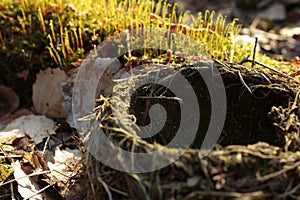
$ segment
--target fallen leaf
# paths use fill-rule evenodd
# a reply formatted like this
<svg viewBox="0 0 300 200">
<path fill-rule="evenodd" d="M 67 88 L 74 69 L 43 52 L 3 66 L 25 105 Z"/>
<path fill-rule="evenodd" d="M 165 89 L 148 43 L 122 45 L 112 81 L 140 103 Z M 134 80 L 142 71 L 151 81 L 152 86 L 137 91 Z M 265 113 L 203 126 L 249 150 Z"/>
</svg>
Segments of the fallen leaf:
<svg viewBox="0 0 300 200">
<path fill-rule="evenodd" d="M 26 115 L 28 116 L 23 116 L 16 119 L 10 122 L 4 129 L 0 131 L 0 141 L 11 139 L 13 137 L 20 137 L 25 136 L 25 133 L 30 136 L 33 140 L 35 144 L 36 144 L 40 143 L 43 139 L 44 138 L 49 136 L 50 135 L 55 134 L 55 129 L 57 128 L 53 120 L 45 116 L 35 115 Z"/>
<path fill-rule="evenodd" d="M 25 199 L 29 198 L 32 199 L 38 200 L 42 200 L 43 198 L 41 194 L 37 193 L 39 189 L 34 183 L 24 172 L 21 167 L 21 165 L 19 161 L 18 160 L 10 165 L 14 168 L 14 176 L 18 184 L 18 191 L 21 196 Z"/>
<path fill-rule="evenodd" d="M 16 150 L 23 150 L 27 152 L 29 152 L 34 151 L 34 147 L 35 145 L 33 141 L 29 136 L 26 135 L 21 137 L 16 137 L 12 142 L 12 146 L 15 147 Z"/>
</svg>

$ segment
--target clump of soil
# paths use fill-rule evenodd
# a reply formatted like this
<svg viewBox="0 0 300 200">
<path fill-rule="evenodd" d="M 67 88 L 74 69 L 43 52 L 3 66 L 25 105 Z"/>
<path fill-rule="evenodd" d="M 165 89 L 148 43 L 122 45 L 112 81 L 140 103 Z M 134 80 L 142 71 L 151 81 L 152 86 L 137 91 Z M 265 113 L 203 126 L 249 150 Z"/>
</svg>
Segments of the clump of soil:
<svg viewBox="0 0 300 200">
<path fill-rule="evenodd" d="M 224 83 L 227 97 L 227 113 L 224 128 L 218 143 L 224 146 L 235 144 L 235 145 L 241 145 L 253 144 L 259 141 L 266 142 L 270 144 L 283 147 L 285 143 L 283 134 L 276 134 L 276 127 L 272 118 L 268 113 L 272 110 L 272 107 L 288 107 L 289 103 L 296 97 L 294 91 L 287 86 L 280 84 L 279 80 L 257 69 L 250 73 L 244 66 L 229 66 L 231 69 L 219 66 Z M 198 71 L 187 65 L 183 67 L 181 72 L 188 79 L 194 90 L 197 96 L 201 113 L 199 127 L 198 135 L 192 147 L 195 148 L 200 148 L 210 121 L 211 109 L 211 104 L 210 95 L 205 82 Z M 177 131 L 181 113 L 179 103 L 175 101 L 163 99 L 153 99 L 149 102 L 150 106 L 158 103 L 164 106 L 168 114 L 172 113 L 169 117 L 163 129 L 155 136 L 148 140 L 157 142 L 166 145 L 173 137 Z M 135 101 L 131 103 L 131 111 L 137 118 L 138 125 L 147 125 L 150 121 L 148 114 L 145 122 L 144 117 L 147 111 L 145 107 L 147 103 L 148 99 L 140 99 L 133 97 Z M 166 93 L 162 87 L 154 86 L 136 92 L 135 96 L 148 96 L 152 89 L 159 92 L 155 92 L 156 97 L 162 95 L 170 97 L 174 95 L 172 92 Z"/>
<path fill-rule="evenodd" d="M 121 199 L 190 199 L 209 198 L 228 199 L 237 198 L 260 199 L 285 198 L 297 199 L 300 194 L 299 184 L 300 178 L 299 169 L 300 163 L 299 150 L 300 146 L 299 131 L 300 124 L 299 119 L 300 114 L 299 83 L 256 66 L 250 71 L 248 67 L 223 63 L 213 63 L 218 67 L 225 85 L 227 100 L 227 113 L 224 128 L 217 144 L 208 155 L 202 156 L 200 148 L 210 120 L 211 108 L 210 98 L 207 87 L 201 76 L 192 65 L 181 66 L 178 70 L 183 74 L 193 87 L 199 101 L 201 114 L 197 136 L 192 146 L 177 160 L 165 168 L 147 173 L 135 174 L 121 172 L 104 165 L 97 161 L 92 156 L 88 160 L 90 170 L 89 179 L 92 184 L 92 189 L 89 193 L 90 197 L 104 198 L 111 197 Z M 122 141 L 122 147 L 131 152 L 133 145 L 138 152 L 147 152 L 155 147 L 156 143 L 167 145 L 172 139 L 177 130 L 176 126 L 180 120 L 180 109 L 178 109 L 178 102 L 171 98 L 159 99 L 139 99 L 138 96 L 147 96 L 154 91 L 155 95 L 161 95 L 162 88 L 157 85 L 138 90 L 131 97 L 130 112 L 136 116 L 138 125 L 147 125 L 150 119 L 144 105 L 162 104 L 168 112 L 171 112 L 162 130 L 154 136 L 144 139 L 136 140 L 126 136 L 126 140 L 110 129 L 105 131 L 113 141 Z M 111 119 L 110 105 L 101 105 L 107 111 L 102 113 L 100 122 L 112 126 L 116 125 Z M 175 97 L 171 90 L 163 93 L 167 97 Z M 98 182 L 95 178 L 100 176 L 102 183 Z"/>
</svg>

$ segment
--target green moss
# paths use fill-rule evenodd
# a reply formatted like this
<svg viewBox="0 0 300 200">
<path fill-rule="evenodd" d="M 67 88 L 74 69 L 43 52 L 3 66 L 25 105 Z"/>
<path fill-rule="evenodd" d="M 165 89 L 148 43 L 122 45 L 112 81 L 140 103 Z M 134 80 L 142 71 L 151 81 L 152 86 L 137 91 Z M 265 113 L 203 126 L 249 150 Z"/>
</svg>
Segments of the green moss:
<svg viewBox="0 0 300 200">
<path fill-rule="evenodd" d="M 136 0 L 114 1 L 110 1 L 98 0 L 97 2 L 87 1 L 83 2 L 88 6 L 82 6 L 83 1 L 64 1 L 57 3 L 50 1 L 23 1 L 7 1 L 1 4 L 2 10 L 1 19 L 3 24 L 1 27 L 1 41 L 2 43 L 1 54 L 8 59 L 6 64 L 10 65 L 8 71 L 19 72 L 33 65 L 33 60 L 35 56 L 40 56 L 42 52 L 47 52 L 51 55 L 53 63 L 49 63 L 48 57 L 44 57 L 37 63 L 41 67 L 50 67 L 53 65 L 57 65 L 63 68 L 67 67 L 69 63 L 79 58 L 83 58 L 86 53 L 105 38 L 118 32 L 124 31 L 125 29 L 139 26 L 146 27 L 153 26 L 167 28 L 171 29 L 170 23 L 180 23 L 175 29 L 179 32 L 184 32 L 197 40 L 201 40 L 206 45 L 205 48 L 215 57 L 219 56 L 225 60 L 224 52 L 226 49 L 230 49 L 232 45 L 230 41 L 223 41 L 224 36 L 226 38 L 232 34 L 237 34 L 240 27 L 235 25 L 235 21 L 225 27 L 226 18 L 218 16 L 214 24 L 214 13 L 206 12 L 203 18 L 201 12 L 198 19 L 194 19 L 194 23 L 191 27 L 183 26 L 188 14 L 182 12 L 177 21 L 176 12 L 176 5 L 173 6 L 163 1 L 154 6 L 155 2 L 150 0 L 134 1 Z M 155 19 L 151 19 L 151 13 L 162 14 Z M 167 13 L 170 7 L 172 8 L 172 13 Z M 208 30 L 212 33 L 207 34 Z"/>
<path fill-rule="evenodd" d="M 79 59 L 83 59 L 92 49 L 106 38 L 110 36 L 128 29 L 140 27 L 157 27 L 169 29 L 188 35 L 204 48 L 211 58 L 234 63 L 239 61 L 245 56 L 251 53 L 252 46 L 240 46 L 236 44 L 234 39 L 241 29 L 241 25 L 237 24 L 237 20 L 228 23 L 225 16 L 218 15 L 216 16 L 214 11 L 207 11 L 204 13 L 198 13 L 198 17 L 194 17 L 188 12 L 183 12 L 178 15 L 177 10 L 177 4 L 171 5 L 162 0 L 158 1 L 156 4 L 154 0 L 125 0 L 121 1 L 115 0 L 110 1 L 104 0 L 45 0 L 37 0 L 35 1 L 23 0 L 16 1 L 12 0 L 4 0 L 0 5 L 0 20 L 1 24 L 0 29 L 0 54 L 1 58 L 0 65 L 0 82 L 10 85 L 22 96 L 31 96 L 31 86 L 35 78 L 35 74 L 41 69 L 52 67 L 59 67 L 63 69 L 67 69 L 71 68 L 70 63 Z M 28 70 L 29 76 L 22 79 L 18 78 L 17 74 Z M 187 18 L 192 16 L 193 22 L 188 25 Z M 256 59 L 263 58 L 259 54 Z M 186 51 L 185 46 L 181 51 Z M 275 67 L 279 66 L 278 62 Z"/>
<path fill-rule="evenodd" d="M 0 156 L 0 182 L 4 181 L 13 174 L 13 169 L 10 165 L 6 163 L 5 158 L 4 156 Z"/>
</svg>

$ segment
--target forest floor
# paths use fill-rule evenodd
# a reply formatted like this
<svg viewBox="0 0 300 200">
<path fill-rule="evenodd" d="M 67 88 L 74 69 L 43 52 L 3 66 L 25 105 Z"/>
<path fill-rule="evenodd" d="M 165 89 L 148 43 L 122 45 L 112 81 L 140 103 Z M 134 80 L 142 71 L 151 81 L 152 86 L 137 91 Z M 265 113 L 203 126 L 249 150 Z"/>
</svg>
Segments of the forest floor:
<svg viewBox="0 0 300 200">
<path fill-rule="evenodd" d="M 214 65 L 221 73 L 226 90 L 227 102 L 227 114 L 223 131 L 218 143 L 210 153 L 204 157 L 199 156 L 199 147 L 196 143 L 176 161 L 162 169 L 145 173 L 130 173 L 122 172 L 101 163 L 88 153 L 76 129 L 71 127 L 67 118 L 69 114 L 60 103 L 67 95 L 52 95 L 60 92 L 60 82 L 65 82 L 64 89 L 69 90 L 73 82 L 68 82 L 68 74 L 75 73 L 70 70 L 65 74 L 62 70 L 49 68 L 38 74 L 34 85 L 29 85 L 34 89 L 32 100 L 19 100 L 20 93 L 15 94 L 9 87 L 1 85 L 0 94 L 11 94 L 5 99 L 0 99 L 0 140 L 1 144 L 0 171 L 0 199 L 171 199 L 300 199 L 300 191 L 300 57 L 300 1 L 294 0 L 279 1 L 273 0 L 248 1 L 226 0 L 221 3 L 215 0 L 191 1 L 177 1 L 180 10 L 189 10 L 195 14 L 209 10 L 214 10 L 226 16 L 230 19 L 239 18 L 239 22 L 243 24 L 243 28 L 237 39 L 242 43 L 257 44 L 260 52 L 284 63 L 293 63 L 295 67 L 292 72 L 279 71 L 263 63 L 256 63 L 252 71 L 242 65 L 245 63 L 229 63 L 215 62 Z M 126 149 L 136 145 L 137 151 L 146 152 L 157 148 L 153 142 L 140 140 L 134 141 L 128 138 L 121 142 Z M 192 82 L 199 84 L 200 77 L 188 68 L 183 67 L 181 72 Z M 103 118 L 105 122 L 110 124 L 110 105 L 102 105 L 104 111 Z M 44 107 L 41 102 L 46 102 L 54 108 L 43 115 L 35 113 L 36 109 L 43 111 Z M 144 107 L 146 100 L 131 106 L 137 116 Z M 165 135 L 159 135 L 153 139 L 162 145 L 165 141 Z M 197 95 L 204 94 L 200 84 L 194 88 Z M 138 95 L 148 95 L 149 90 L 141 90 Z M 171 122 L 165 130 L 173 131 Z M 173 103 L 170 107 L 173 114 L 179 114 L 173 108 Z M 22 73 L 17 75 L 24 79 L 27 75 Z M 120 142 L 120 136 L 116 136 L 115 140 Z M 203 110 L 209 105 L 204 103 Z M 265 68 L 271 69 L 265 74 Z M 176 117 L 169 121 L 177 121 Z M 81 62 L 73 64 L 80 66 Z M 249 56 L 250 63 L 253 55 Z"/>
</svg>

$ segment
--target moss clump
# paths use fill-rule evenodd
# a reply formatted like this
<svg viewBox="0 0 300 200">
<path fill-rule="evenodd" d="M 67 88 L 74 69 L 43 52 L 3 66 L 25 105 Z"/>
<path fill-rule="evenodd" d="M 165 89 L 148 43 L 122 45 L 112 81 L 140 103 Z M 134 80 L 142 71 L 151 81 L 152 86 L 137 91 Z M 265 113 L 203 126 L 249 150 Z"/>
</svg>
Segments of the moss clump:
<svg viewBox="0 0 300 200">
<path fill-rule="evenodd" d="M 22 70 L 23 66 L 33 65 L 32 61 L 43 52 L 53 58 L 55 64 L 61 67 L 65 67 L 77 58 L 83 58 L 83 54 L 88 52 L 93 46 L 98 44 L 105 38 L 128 29 L 147 27 L 157 27 L 164 28 L 186 34 L 197 41 L 201 42 L 211 56 L 225 60 L 229 60 L 230 50 L 233 47 L 231 37 L 237 35 L 241 26 L 236 24 L 236 20 L 226 25 L 226 17 L 219 15 L 215 18 L 215 12 L 208 11 L 203 14 L 199 13 L 197 18 L 193 18 L 193 24 L 188 27 L 186 19 L 189 14 L 188 12 L 180 13 L 178 18 L 177 8 L 176 4 L 172 5 L 162 1 L 156 2 L 151 0 L 134 1 L 136 0 L 116 1 L 109 1 L 99 0 L 95 2 L 90 0 L 85 2 L 77 1 L 62 1 L 58 3 L 50 1 L 42 1 L 40 0 L 32 2 L 24 0 L 16 2 L 7 1 L 2 4 L 2 13 L 1 17 L 6 28 L 1 28 L 2 55 L 11 58 L 21 58 L 16 62 L 8 62 L 17 64 L 16 71 Z M 51 63 L 39 62 L 46 67 L 51 66 Z M 25 59 L 25 63 L 21 60 Z"/>
<path fill-rule="evenodd" d="M 12 175 L 14 171 L 11 165 L 8 164 L 4 156 L 0 156 L 0 182 L 2 183 L 8 180 Z M 10 194 L 11 189 L 10 189 L 9 185 L 5 184 L 7 185 L 1 185 L 0 190 L 0 195 L 1 197 L 5 197 L 5 196 Z"/>
<path fill-rule="evenodd" d="M 5 158 L 6 157 L 0 156 L 0 182 L 5 181 L 8 177 L 12 175 L 13 171 L 13 169 L 10 165 L 6 163 Z"/>
<path fill-rule="evenodd" d="M 0 31 L 0 54 L 1 58 L 0 67 L 0 79 L 2 83 L 12 86 L 21 97 L 30 99 L 31 95 L 31 86 L 35 78 L 35 73 L 41 69 L 52 67 L 59 67 L 63 69 L 68 69 L 72 67 L 71 63 L 82 58 L 106 38 L 129 29 L 148 27 L 159 27 L 186 34 L 198 43 L 207 53 L 212 58 L 224 61 L 235 63 L 239 62 L 244 56 L 251 54 L 252 46 L 241 46 L 235 43 L 235 37 L 241 29 L 241 25 L 237 24 L 237 20 L 228 23 L 225 16 L 220 15 L 216 15 L 214 11 L 207 11 L 204 13 L 198 13 L 197 17 L 192 16 L 189 12 L 178 13 L 177 8 L 177 4 L 172 5 L 162 0 L 157 2 L 153 0 L 125 0 L 121 1 L 115 0 L 110 1 L 102 0 L 63 0 L 59 1 L 53 0 L 38 0 L 34 1 L 24 0 L 15 1 L 9 0 L 5 0 L 0 3 L 0 18 L 1 22 Z M 265 59 L 259 54 L 256 58 L 260 61 L 266 61 L 275 65 L 275 67 L 280 68 L 280 62 L 275 63 L 269 59 Z M 192 18 L 192 23 L 188 23 L 187 18 Z M 284 67 L 290 71 L 291 65 Z"/>
<path fill-rule="evenodd" d="M 198 18 L 194 20 L 193 25 L 189 26 L 185 25 L 188 12 L 181 13 L 178 18 L 177 5 L 171 5 L 163 1 L 156 2 L 151 0 L 140 0 L 110 1 L 100 0 L 94 1 L 66 0 L 60 1 L 50 0 L 46 1 L 40 0 L 34 1 L 22 0 L 18 1 L 6 0 L 0 4 L 1 13 L 0 16 L 1 23 L 0 34 L 0 54 L 1 58 L 0 67 L 0 74 L 2 82 L 13 87 L 22 96 L 31 96 L 30 92 L 31 85 L 35 78 L 35 73 L 41 69 L 52 67 L 59 67 L 64 69 L 68 69 L 73 61 L 84 58 L 87 53 L 106 38 L 110 36 L 128 29 L 140 27 L 157 27 L 170 29 L 185 33 L 203 44 L 204 48 L 215 58 L 219 58 L 225 60 L 229 58 L 231 47 L 232 49 L 231 38 L 227 36 L 237 35 L 240 26 L 235 26 L 235 21 L 225 27 L 225 23 L 226 17 L 218 16 L 215 24 L 214 19 L 214 13 L 206 12 L 203 16 L 200 12 Z M 172 12 L 168 12 L 171 8 Z"/>
</svg>

